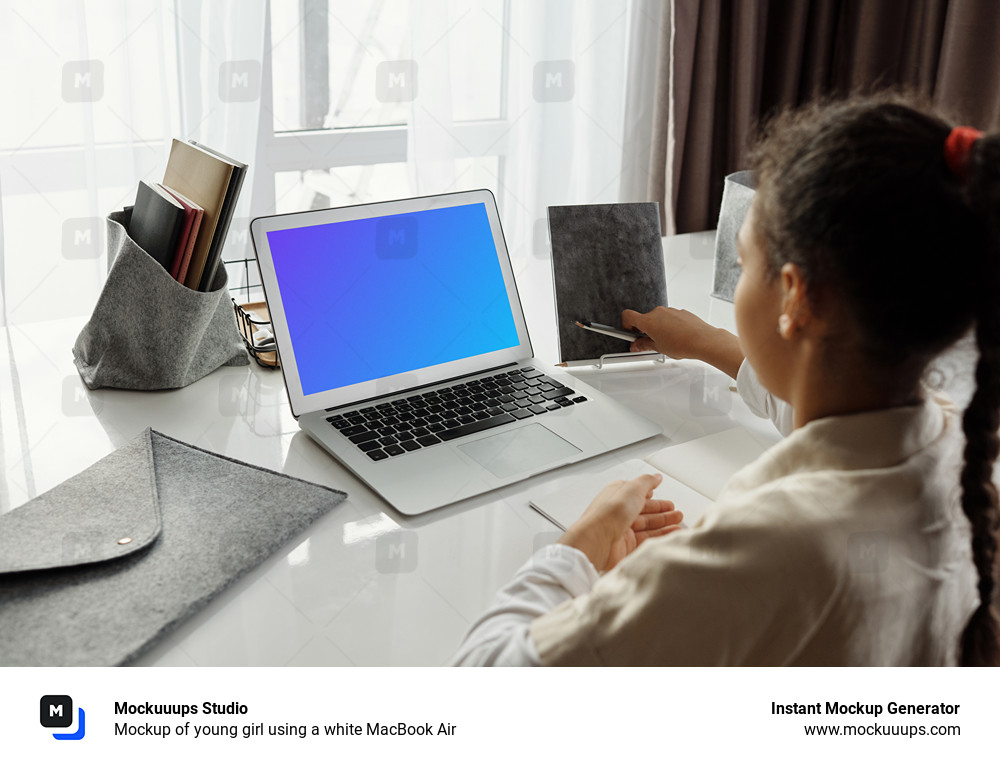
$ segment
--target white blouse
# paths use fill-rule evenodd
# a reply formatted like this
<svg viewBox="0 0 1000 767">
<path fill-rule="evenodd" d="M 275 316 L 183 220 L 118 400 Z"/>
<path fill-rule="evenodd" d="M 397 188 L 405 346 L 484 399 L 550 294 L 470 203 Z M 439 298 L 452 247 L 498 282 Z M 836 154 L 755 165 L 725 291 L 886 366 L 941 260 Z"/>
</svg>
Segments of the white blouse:
<svg viewBox="0 0 1000 767">
<path fill-rule="evenodd" d="M 948 402 L 929 395 L 923 405 L 820 419 L 805 425 L 734 476 L 698 527 L 648 541 L 603 577 L 579 550 L 556 544 L 538 552 L 498 595 L 491 609 L 473 625 L 453 662 L 471 665 L 604 664 L 623 665 L 655 664 L 852 665 L 952 664 L 957 662 L 958 639 L 977 602 L 969 528 L 960 507 L 958 481 L 962 444 L 959 416 Z M 771 417 L 780 428 L 791 425 L 791 408 L 764 392 L 745 362 L 737 379 L 739 391 L 754 412 Z"/>
</svg>

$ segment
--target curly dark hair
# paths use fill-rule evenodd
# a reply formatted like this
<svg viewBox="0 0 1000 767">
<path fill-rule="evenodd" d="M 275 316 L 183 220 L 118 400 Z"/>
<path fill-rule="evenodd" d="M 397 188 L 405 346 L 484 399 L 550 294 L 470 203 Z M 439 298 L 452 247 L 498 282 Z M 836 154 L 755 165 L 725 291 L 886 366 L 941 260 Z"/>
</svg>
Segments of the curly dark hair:
<svg viewBox="0 0 1000 767">
<path fill-rule="evenodd" d="M 963 511 L 971 523 L 973 560 L 977 569 L 980 603 L 962 635 L 959 661 L 964 665 L 996 665 L 1000 660 L 1000 627 L 994 607 L 999 497 L 991 476 L 1000 445 L 997 433 L 1000 422 L 1000 134 L 985 135 L 973 144 L 967 174 L 956 175 L 947 166 L 943 149 L 953 124 L 910 96 L 882 94 L 812 105 L 778 115 L 766 124 L 750 157 L 757 184 L 756 218 L 774 275 L 789 261 L 800 267 L 812 298 L 839 301 L 855 327 L 865 356 L 878 369 L 916 381 L 929 361 L 974 327 L 979 352 L 975 392 L 962 418 L 966 442 L 961 482 Z"/>
</svg>

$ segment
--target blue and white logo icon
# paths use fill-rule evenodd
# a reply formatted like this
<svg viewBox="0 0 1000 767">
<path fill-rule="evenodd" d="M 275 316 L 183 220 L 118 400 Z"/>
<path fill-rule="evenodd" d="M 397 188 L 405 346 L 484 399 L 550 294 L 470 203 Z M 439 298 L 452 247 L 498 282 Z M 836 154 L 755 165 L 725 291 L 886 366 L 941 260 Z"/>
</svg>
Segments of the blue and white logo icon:
<svg viewBox="0 0 1000 767">
<path fill-rule="evenodd" d="M 73 706 L 72 697 L 65 695 L 45 695 L 40 698 L 40 725 L 47 728 L 67 728 L 73 725 Z M 85 735 L 85 711 L 80 707 L 77 711 L 77 728 L 75 732 L 67 732 L 53 733 L 53 737 L 58 740 L 81 740 Z"/>
</svg>

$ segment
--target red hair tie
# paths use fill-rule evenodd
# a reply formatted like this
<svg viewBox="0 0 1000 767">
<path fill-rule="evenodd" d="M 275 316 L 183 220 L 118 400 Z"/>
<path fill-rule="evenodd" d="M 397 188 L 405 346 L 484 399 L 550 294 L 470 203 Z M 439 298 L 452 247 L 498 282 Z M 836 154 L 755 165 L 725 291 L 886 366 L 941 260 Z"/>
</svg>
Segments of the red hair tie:
<svg viewBox="0 0 1000 767">
<path fill-rule="evenodd" d="M 983 136 L 983 132 L 968 126 L 958 126 L 953 128 L 946 140 L 944 147 L 945 160 L 950 171 L 959 181 L 966 182 L 969 171 L 969 161 L 973 144 Z"/>
</svg>

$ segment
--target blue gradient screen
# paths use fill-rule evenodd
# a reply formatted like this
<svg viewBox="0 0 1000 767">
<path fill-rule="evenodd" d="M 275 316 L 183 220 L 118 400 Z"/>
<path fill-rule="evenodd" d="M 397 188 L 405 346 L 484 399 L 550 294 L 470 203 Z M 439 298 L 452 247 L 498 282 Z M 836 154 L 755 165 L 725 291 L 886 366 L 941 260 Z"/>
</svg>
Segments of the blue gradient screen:
<svg viewBox="0 0 1000 767">
<path fill-rule="evenodd" d="M 303 392 L 307 395 L 517 346 L 518 338 L 485 205 L 477 204 L 269 232 L 267 236 Z"/>
</svg>

